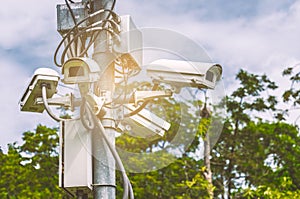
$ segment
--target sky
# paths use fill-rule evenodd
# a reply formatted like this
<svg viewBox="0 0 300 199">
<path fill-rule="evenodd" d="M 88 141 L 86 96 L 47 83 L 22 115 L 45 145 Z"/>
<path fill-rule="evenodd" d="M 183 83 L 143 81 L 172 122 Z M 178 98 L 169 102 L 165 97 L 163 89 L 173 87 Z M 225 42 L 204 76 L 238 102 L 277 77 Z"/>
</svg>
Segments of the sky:
<svg viewBox="0 0 300 199">
<path fill-rule="evenodd" d="M 273 80 L 280 83 L 281 90 L 290 86 L 288 81 L 280 76 L 284 68 L 296 65 L 300 62 L 300 49 L 299 45 L 300 25 L 300 0 L 254 0 L 250 1 L 240 0 L 213 0 L 209 1 L 201 0 L 170 0 L 166 1 L 156 0 L 123 0 L 116 2 L 116 12 L 121 15 L 131 15 L 137 27 L 152 27 L 168 29 L 184 35 L 194 41 L 205 49 L 213 61 L 220 63 L 223 67 L 223 80 L 226 93 L 230 94 L 238 85 L 235 79 L 235 75 L 241 68 L 256 74 L 266 74 Z M 59 126 L 46 114 L 28 113 L 20 112 L 18 103 L 28 84 L 35 69 L 42 67 L 49 67 L 58 71 L 53 62 L 53 54 L 61 38 L 56 29 L 56 4 L 65 2 L 60 0 L 46 0 L 42 3 L 38 0 L 29 0 L 23 1 L 12 0 L 3 2 L 0 8 L 0 22 L 1 26 L 0 39 L 0 88 L 1 93 L 0 104 L 0 145 L 2 149 L 6 150 L 6 144 L 16 141 L 21 142 L 21 136 L 24 131 L 33 130 L 38 123 L 50 126 Z"/>
</svg>

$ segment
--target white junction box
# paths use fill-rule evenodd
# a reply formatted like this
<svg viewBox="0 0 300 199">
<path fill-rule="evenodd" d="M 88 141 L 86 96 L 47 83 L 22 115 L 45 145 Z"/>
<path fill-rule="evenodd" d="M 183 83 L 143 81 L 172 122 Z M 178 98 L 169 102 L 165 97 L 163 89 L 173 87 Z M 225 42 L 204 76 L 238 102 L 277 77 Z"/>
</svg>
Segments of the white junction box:
<svg viewBox="0 0 300 199">
<path fill-rule="evenodd" d="M 77 191 L 80 191 L 92 198 L 92 146 L 91 139 L 92 133 L 85 129 L 82 124 L 80 118 L 75 120 L 71 120 L 60 122 L 60 146 L 59 169 L 59 186 L 69 193 L 75 197 Z"/>
<path fill-rule="evenodd" d="M 139 30 L 137 28 L 129 15 L 124 15 L 126 16 L 121 16 L 121 22 L 120 27 L 121 31 L 119 35 L 120 37 L 120 43 L 114 45 L 114 51 L 122 56 L 119 57 L 128 64 L 126 65 L 136 70 L 140 70 L 143 63 L 143 43 L 142 32 Z"/>
</svg>

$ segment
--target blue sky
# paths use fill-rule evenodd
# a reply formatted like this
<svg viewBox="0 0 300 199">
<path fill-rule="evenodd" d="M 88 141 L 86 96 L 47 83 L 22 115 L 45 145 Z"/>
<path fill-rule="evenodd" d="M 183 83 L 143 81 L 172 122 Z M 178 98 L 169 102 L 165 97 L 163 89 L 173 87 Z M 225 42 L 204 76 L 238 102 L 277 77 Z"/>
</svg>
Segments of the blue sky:
<svg viewBox="0 0 300 199">
<path fill-rule="evenodd" d="M 120 14 L 130 14 L 138 27 L 159 27 L 175 31 L 184 35 L 204 47 L 213 60 L 222 64 L 224 69 L 224 82 L 227 93 L 231 92 L 237 85 L 234 79 L 234 75 L 241 68 L 257 73 L 265 73 L 281 84 L 282 88 L 290 86 L 281 76 L 281 72 L 285 67 L 294 65 L 300 62 L 300 49 L 299 45 L 300 25 L 300 0 L 253 0 L 249 1 L 241 0 L 214 0 L 210 1 L 204 0 L 170 0 L 166 1 L 156 0 L 119 0 L 116 5 L 116 11 Z M 39 67 L 50 67 L 58 71 L 53 62 L 53 53 L 60 39 L 59 35 L 56 31 L 56 4 L 64 2 L 60 0 L 47 0 L 42 3 L 38 0 L 29 0 L 25 1 L 11 0 L 3 2 L 0 8 L 0 22 L 2 31 L 0 33 L 0 73 L 2 77 L 0 81 L 1 100 L 0 107 L 0 125 L 0 147 L 5 148 L 7 143 L 21 140 L 21 134 L 27 130 L 33 130 L 37 123 L 53 126 L 58 125 L 45 114 L 20 113 L 18 102 L 34 70 Z"/>
</svg>

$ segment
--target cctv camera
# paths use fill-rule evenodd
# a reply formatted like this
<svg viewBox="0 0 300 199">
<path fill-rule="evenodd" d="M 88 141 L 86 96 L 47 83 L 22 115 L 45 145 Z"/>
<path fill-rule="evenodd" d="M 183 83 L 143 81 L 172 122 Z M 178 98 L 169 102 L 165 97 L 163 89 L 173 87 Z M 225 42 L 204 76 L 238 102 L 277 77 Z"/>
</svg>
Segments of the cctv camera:
<svg viewBox="0 0 300 199">
<path fill-rule="evenodd" d="M 129 134 L 135 137 L 150 139 L 156 139 L 160 137 L 163 137 L 165 132 L 169 130 L 171 124 L 160 118 L 156 115 L 145 109 L 141 110 L 141 111 L 134 115 L 124 119 L 119 125 L 118 127 L 122 130 L 127 130 Z M 124 105 L 124 112 L 127 113 L 134 111 L 137 108 L 133 105 L 131 104 L 128 104 Z"/>
<path fill-rule="evenodd" d="M 42 97 L 42 86 L 46 86 L 47 90 L 47 98 L 51 98 L 56 92 L 57 85 L 60 78 L 58 73 L 55 71 L 51 69 L 47 68 L 40 68 L 35 71 L 31 81 L 20 101 L 20 107 L 21 111 L 36 112 L 42 113 L 45 109 L 43 104 L 39 103 L 37 103 L 37 99 Z"/>
<path fill-rule="evenodd" d="M 72 58 L 65 62 L 63 66 L 62 67 L 62 74 L 64 74 L 64 76 L 63 83 L 68 84 L 89 83 L 98 81 L 100 77 L 100 68 L 98 64 L 93 59 L 87 58 L 78 57 L 76 58 Z"/>
<path fill-rule="evenodd" d="M 162 82 L 170 84 L 176 88 L 189 87 L 206 88 L 210 89 L 214 89 L 217 81 L 220 80 L 222 73 L 222 67 L 218 64 L 210 63 L 196 62 L 176 60 L 161 59 L 150 63 L 147 67 L 147 74 L 155 81 Z"/>
</svg>

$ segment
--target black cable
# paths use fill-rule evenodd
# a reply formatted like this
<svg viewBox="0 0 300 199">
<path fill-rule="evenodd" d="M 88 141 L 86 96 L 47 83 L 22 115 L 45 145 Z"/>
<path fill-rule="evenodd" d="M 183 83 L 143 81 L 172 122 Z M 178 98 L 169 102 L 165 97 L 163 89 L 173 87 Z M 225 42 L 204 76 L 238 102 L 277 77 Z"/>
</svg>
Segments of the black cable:
<svg viewBox="0 0 300 199">
<path fill-rule="evenodd" d="M 106 106 L 109 105 L 113 103 L 121 98 L 123 92 L 124 97 L 123 100 L 123 102 L 127 101 L 126 100 L 127 94 L 128 78 L 128 72 L 125 72 L 125 68 L 126 67 L 122 66 L 122 70 L 124 71 L 120 72 L 122 71 L 118 71 L 122 74 L 123 74 L 123 76 L 124 80 L 123 80 L 125 84 L 124 86 L 124 90 L 118 97 L 114 99 L 110 102 L 106 104 L 105 103 L 105 107 L 113 109 L 119 108 L 119 107 L 123 106 L 124 103 L 122 104 L 121 102 L 118 106 L 110 107 Z"/>
<path fill-rule="evenodd" d="M 65 2 L 68 8 L 74 23 L 75 26 L 77 24 L 75 16 L 73 11 L 71 7 L 72 6 L 70 6 L 68 1 L 72 2 L 70 3 L 75 3 L 73 1 L 69 0 L 65 0 Z"/>
<path fill-rule="evenodd" d="M 110 105 L 114 103 L 115 101 L 119 100 L 124 93 L 125 92 L 121 92 L 118 96 L 113 99 L 111 100 L 113 101 L 104 104 L 104 107 L 109 108 L 113 108 L 108 106 L 109 105 Z"/>
<path fill-rule="evenodd" d="M 120 71 L 121 70 L 115 69 L 115 73 L 116 72 L 121 75 L 125 75 Z"/>
<path fill-rule="evenodd" d="M 76 19 L 73 11 L 71 7 L 72 6 L 70 6 L 68 1 L 71 1 L 69 2 L 74 3 L 73 1 L 69 0 L 65 0 L 65 2 L 68 8 L 71 15 L 72 19 L 74 23 L 74 26 L 76 26 L 75 33 L 74 31 L 75 35 L 78 31 L 78 28 Z M 75 43 L 75 53 L 77 53 L 77 47 L 78 43 L 76 41 Z M 82 40 L 81 38 L 81 41 L 83 44 Z M 73 55 L 72 57 L 74 57 Z"/>
<path fill-rule="evenodd" d="M 68 49 L 69 49 L 71 45 L 74 41 L 75 40 L 80 36 L 82 36 L 80 35 L 87 33 L 85 32 L 92 29 L 87 29 L 85 27 L 85 30 L 81 31 L 76 35 L 72 39 L 65 47 L 65 48 L 61 56 L 61 66 L 64 62 L 64 59 Z M 93 31 L 106 31 L 115 36 L 115 33 L 111 30 L 106 28 L 100 27 L 95 27 L 97 28 L 93 28 Z"/>
<path fill-rule="evenodd" d="M 73 42 L 77 40 L 78 37 L 80 37 L 88 31 L 92 31 L 90 30 L 94 31 L 92 32 L 97 31 L 105 30 L 107 31 L 115 37 L 119 39 L 117 34 L 112 30 L 107 28 L 101 27 L 97 27 L 89 26 L 85 28 L 81 31 L 76 34 L 72 39 L 72 41 L 71 39 L 67 45 L 66 45 L 61 57 L 61 61 L 62 65 L 64 63 L 64 59 L 67 52 Z M 100 22 L 104 23 L 107 22 L 111 22 L 111 20 L 104 20 Z M 95 38 L 96 40 L 96 37 Z"/>
<path fill-rule="evenodd" d="M 54 56 L 54 62 L 56 66 L 61 67 L 62 65 L 62 63 L 59 64 L 57 61 L 57 55 L 59 50 L 63 44 L 66 39 L 67 38 L 68 38 L 73 31 L 80 25 L 89 19 L 104 12 L 109 12 L 110 14 L 114 19 L 118 23 L 120 23 L 120 19 L 118 15 L 111 10 L 107 9 L 104 9 L 97 11 L 91 14 L 80 21 L 64 35 L 62 40 L 60 42 L 58 46 L 55 51 Z"/>
<path fill-rule="evenodd" d="M 74 55 L 75 51 L 74 53 L 71 47 L 69 50 L 71 58 L 72 57 L 74 57 Z M 72 35 L 71 35 L 67 38 L 65 46 L 66 45 L 70 42 L 70 40 Z"/>
<path fill-rule="evenodd" d="M 95 33 L 92 34 L 90 38 L 89 44 L 87 46 L 81 53 L 79 56 L 80 57 L 82 57 L 85 53 L 87 56 L 87 52 L 94 42 L 100 33 L 101 32 L 97 32 L 95 37 Z"/>
<path fill-rule="evenodd" d="M 124 117 L 128 117 L 138 114 L 141 110 L 145 108 L 146 106 L 151 100 L 147 100 L 145 101 L 144 101 L 142 105 L 141 105 L 136 109 L 133 111 L 129 113 L 124 115 Z M 153 89 L 152 87 L 152 91 L 153 91 L 157 90 L 158 86 L 158 84 L 154 84 Z"/>
<path fill-rule="evenodd" d="M 92 24 L 87 27 L 87 28 L 91 27 L 89 28 L 100 26 L 98 25 L 103 24 L 102 27 L 104 27 L 107 23 L 108 21 L 109 23 L 109 24 L 114 31 L 114 32 L 119 33 L 120 33 L 120 32 L 119 28 L 118 23 L 113 20 L 109 19 L 103 19 L 105 20 L 101 20 Z"/>
<path fill-rule="evenodd" d="M 116 1 L 116 0 L 113 1 L 113 2 L 110 10 L 113 11 L 115 7 Z M 108 19 L 111 15 L 111 13 L 109 13 L 106 19 Z"/>
<path fill-rule="evenodd" d="M 110 24 L 112 24 L 114 32 L 119 33 L 120 30 L 118 29 L 118 25 L 114 20 L 106 19 L 107 20 L 103 20 L 92 24 L 88 27 L 93 27 L 100 23 L 100 24 L 103 23 L 110 22 Z M 97 32 L 95 36 L 95 33 L 93 33 L 90 39 L 88 46 L 83 50 L 79 56 L 83 56 L 89 49 L 94 42 L 95 42 L 97 38 L 100 33 L 101 32 Z"/>
<path fill-rule="evenodd" d="M 54 56 L 54 62 L 56 66 L 60 67 L 62 66 L 62 62 L 61 64 L 58 64 L 57 59 L 57 55 L 59 50 L 63 44 L 66 39 L 70 37 L 71 34 L 77 27 L 88 19 L 90 18 L 88 17 L 86 17 L 86 18 L 76 24 L 73 28 L 69 30 L 60 42 L 58 46 L 55 51 Z"/>
<path fill-rule="evenodd" d="M 116 2 L 116 0 L 114 0 L 112 5 L 111 10 L 114 10 Z"/>
</svg>

